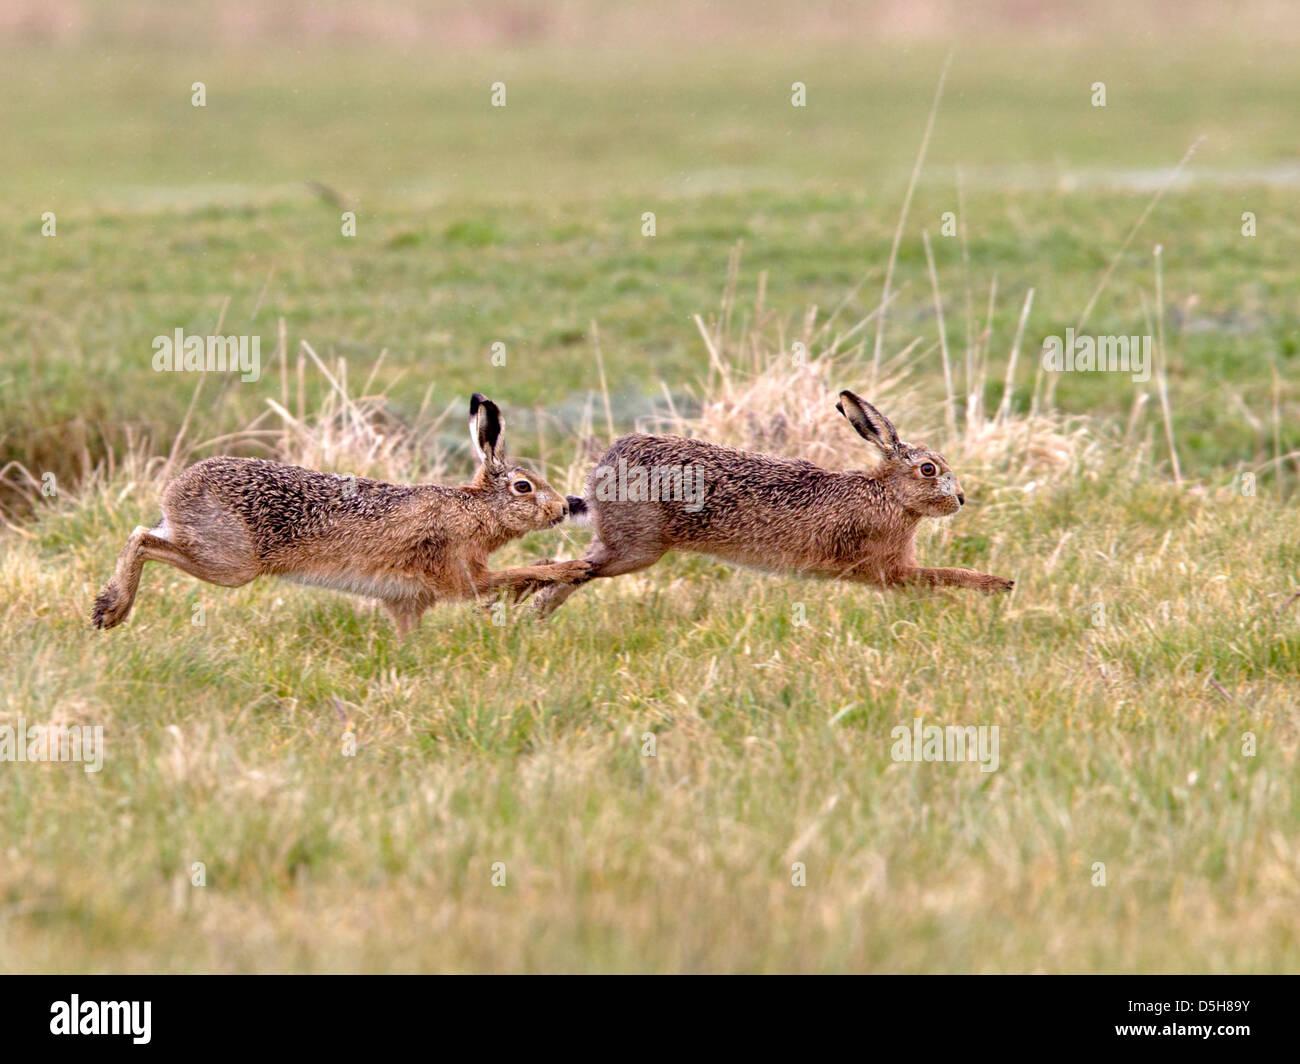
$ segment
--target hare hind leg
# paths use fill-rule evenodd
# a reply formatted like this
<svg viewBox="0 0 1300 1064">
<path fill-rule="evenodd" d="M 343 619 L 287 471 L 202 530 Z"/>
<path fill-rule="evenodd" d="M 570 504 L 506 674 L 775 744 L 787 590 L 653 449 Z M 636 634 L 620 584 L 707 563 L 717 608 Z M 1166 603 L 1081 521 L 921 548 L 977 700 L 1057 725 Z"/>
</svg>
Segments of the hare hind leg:
<svg viewBox="0 0 1300 1064">
<path fill-rule="evenodd" d="M 645 569 L 657 562 L 667 551 L 665 547 L 645 543 L 628 544 L 623 552 L 616 552 L 599 540 L 593 540 L 582 560 L 591 566 L 591 572 L 586 578 L 571 584 L 554 584 L 544 589 L 538 594 L 533 607 L 538 620 L 545 620 L 556 610 L 580 587 L 598 577 L 613 577 Z"/>
<path fill-rule="evenodd" d="M 128 539 L 119 556 L 113 575 L 95 599 L 92 614 L 92 622 L 96 628 L 105 629 L 115 627 L 125 619 L 133 606 L 147 551 L 156 544 L 170 546 L 167 542 L 154 535 L 154 530 L 138 525 Z"/>
<path fill-rule="evenodd" d="M 113 575 L 96 598 L 92 612 L 92 621 L 95 627 L 105 629 L 117 626 L 127 617 L 133 607 L 144 562 L 149 561 L 164 562 L 204 581 L 222 586 L 240 587 L 258 575 L 257 567 L 215 563 L 179 546 L 165 537 L 168 530 L 165 521 L 151 529 L 139 525 L 128 539 L 120 555 Z"/>
</svg>

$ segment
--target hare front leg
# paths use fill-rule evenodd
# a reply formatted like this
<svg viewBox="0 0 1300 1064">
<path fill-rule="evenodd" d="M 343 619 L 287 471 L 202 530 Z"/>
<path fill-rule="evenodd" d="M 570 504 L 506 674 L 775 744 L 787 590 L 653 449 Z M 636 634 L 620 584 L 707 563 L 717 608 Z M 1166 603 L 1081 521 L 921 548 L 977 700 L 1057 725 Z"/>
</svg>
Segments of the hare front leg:
<svg viewBox="0 0 1300 1064">
<path fill-rule="evenodd" d="M 541 591 L 533 605 L 536 619 L 545 620 L 557 609 L 581 586 L 590 580 L 600 577 L 612 577 L 642 570 L 656 563 L 667 551 L 658 541 L 643 542 L 632 540 L 620 543 L 620 550 L 612 549 L 598 539 L 593 540 L 582 560 L 591 566 L 590 575 L 582 580 L 561 584 L 553 584 Z"/>
<path fill-rule="evenodd" d="M 1014 588 L 1015 581 L 968 569 L 948 567 L 912 567 L 900 572 L 893 582 L 919 584 L 935 587 L 945 586 L 966 588 L 987 593 L 1008 592 Z"/>
<path fill-rule="evenodd" d="M 493 572 L 487 570 L 474 578 L 474 589 L 476 593 L 483 594 L 502 589 L 510 590 L 518 601 L 540 588 L 556 584 L 573 584 L 585 581 L 591 575 L 591 564 L 585 560 L 550 562 Z"/>
<path fill-rule="evenodd" d="M 381 600 L 394 622 L 398 637 L 402 639 L 418 627 L 421 617 L 428 604 L 407 599 L 394 599 L 392 600 Z"/>
</svg>

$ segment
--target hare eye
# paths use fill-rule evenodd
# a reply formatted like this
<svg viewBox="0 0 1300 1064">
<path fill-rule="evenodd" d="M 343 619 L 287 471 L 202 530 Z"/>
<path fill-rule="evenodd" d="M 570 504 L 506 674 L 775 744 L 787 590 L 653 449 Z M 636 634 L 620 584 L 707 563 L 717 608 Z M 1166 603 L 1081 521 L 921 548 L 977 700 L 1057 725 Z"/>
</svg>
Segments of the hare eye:
<svg viewBox="0 0 1300 1064">
<path fill-rule="evenodd" d="M 934 477 L 937 473 L 937 468 L 934 463 L 929 462 L 925 462 L 920 465 L 920 470 L 923 476 L 928 477 Z"/>
<path fill-rule="evenodd" d="M 522 495 L 529 493 L 534 489 L 530 482 L 521 479 L 515 482 L 512 486 L 512 490 L 517 494 Z"/>
</svg>

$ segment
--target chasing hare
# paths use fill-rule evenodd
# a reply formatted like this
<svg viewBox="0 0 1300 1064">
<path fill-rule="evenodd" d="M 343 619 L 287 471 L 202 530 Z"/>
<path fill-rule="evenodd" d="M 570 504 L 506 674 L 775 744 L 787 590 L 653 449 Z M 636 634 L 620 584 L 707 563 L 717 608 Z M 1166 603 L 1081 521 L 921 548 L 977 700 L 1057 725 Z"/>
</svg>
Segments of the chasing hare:
<svg viewBox="0 0 1300 1064">
<path fill-rule="evenodd" d="M 845 390 L 836 406 L 861 436 L 877 448 L 883 459 L 869 471 L 832 472 L 805 461 L 766 455 L 677 436 L 633 434 L 615 441 L 589 476 L 584 500 L 571 500 L 571 513 L 577 520 L 588 518 L 597 533 L 584 558 L 592 567 L 590 575 L 542 590 L 534 606 L 543 618 L 558 608 L 583 582 L 643 570 L 671 550 L 704 553 L 743 565 L 888 586 L 915 585 L 963 587 L 986 592 L 1011 591 L 1013 580 L 967 569 L 921 567 L 915 563 L 915 531 L 922 518 L 956 514 L 966 499 L 945 460 L 933 450 L 901 442 L 893 424 L 869 403 Z"/>
<path fill-rule="evenodd" d="M 500 409 L 476 392 L 470 400 L 470 438 L 480 465 L 471 483 L 461 487 L 392 484 L 364 478 L 344 477 L 258 459 L 215 457 L 188 467 L 170 483 L 163 494 L 162 520 L 152 528 L 138 527 L 127 541 L 111 579 L 95 600 L 92 619 L 97 628 L 120 625 L 132 608 L 144 561 L 162 561 L 212 584 L 236 588 L 264 574 L 376 598 L 387 608 L 403 636 L 417 625 L 422 613 L 438 600 L 471 598 L 505 589 L 520 598 L 541 586 L 583 579 L 591 567 L 584 561 L 548 562 L 500 571 L 489 570 L 487 557 L 512 539 L 562 522 L 570 502 L 541 478 L 505 460 Z"/>
</svg>

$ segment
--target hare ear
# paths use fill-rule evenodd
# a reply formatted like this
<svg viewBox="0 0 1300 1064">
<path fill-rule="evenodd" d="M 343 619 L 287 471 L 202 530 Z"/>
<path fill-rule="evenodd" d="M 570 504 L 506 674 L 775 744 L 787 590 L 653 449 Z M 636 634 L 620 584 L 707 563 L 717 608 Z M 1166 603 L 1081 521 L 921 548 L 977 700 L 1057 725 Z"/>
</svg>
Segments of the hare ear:
<svg viewBox="0 0 1300 1064">
<path fill-rule="evenodd" d="M 469 426 L 471 444 L 478 461 L 489 468 L 498 468 L 504 464 L 504 449 L 502 439 L 502 421 L 500 412 L 496 404 L 479 393 L 474 393 L 470 399 Z"/>
<path fill-rule="evenodd" d="M 845 390 L 841 392 L 835 408 L 846 417 L 861 436 L 878 447 L 886 456 L 903 449 L 893 423 L 873 406 L 850 391 Z"/>
</svg>

